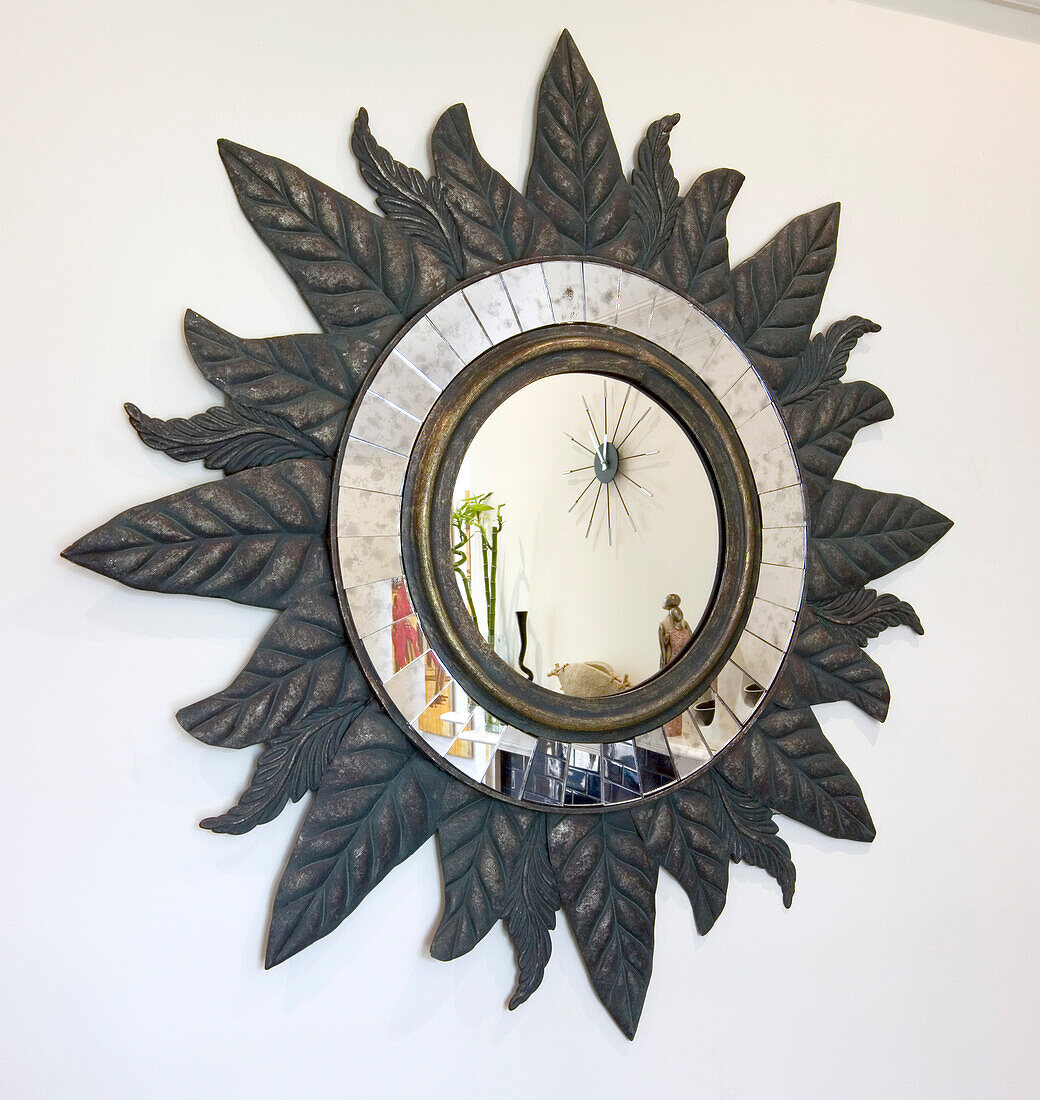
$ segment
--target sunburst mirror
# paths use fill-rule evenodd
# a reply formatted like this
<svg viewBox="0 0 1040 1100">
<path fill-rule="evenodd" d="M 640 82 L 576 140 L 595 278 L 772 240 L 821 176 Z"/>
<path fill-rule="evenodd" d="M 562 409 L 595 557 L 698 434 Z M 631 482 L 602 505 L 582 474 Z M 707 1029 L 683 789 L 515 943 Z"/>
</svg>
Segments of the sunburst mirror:
<svg viewBox="0 0 1040 1100">
<path fill-rule="evenodd" d="M 835 256 L 838 204 L 796 217 L 756 254 L 730 267 L 725 221 L 744 177 L 729 168 L 703 173 L 681 198 L 667 143 L 678 114 L 651 123 L 627 179 L 595 84 L 566 31 L 540 83 L 533 162 L 522 194 L 480 157 L 464 105 L 449 107 L 433 129 L 431 177 L 398 162 L 377 143 L 361 110 L 350 145 L 384 215 L 380 217 L 286 162 L 223 140 L 220 151 L 243 212 L 296 284 L 323 332 L 244 340 L 190 311 L 184 321 L 190 355 L 226 401 L 187 419 L 157 420 L 128 405 L 131 422 L 147 445 L 228 476 L 121 513 L 65 550 L 67 559 L 136 588 L 219 597 L 281 613 L 231 686 L 178 712 L 180 724 L 205 744 L 259 750 L 251 783 L 230 810 L 201 824 L 216 833 L 245 833 L 309 794 L 311 802 L 276 893 L 265 958 L 274 967 L 335 929 L 390 870 L 436 834 L 445 891 L 431 953 L 448 960 L 468 951 L 501 919 L 516 946 L 518 977 L 510 1008 L 526 1000 L 542 980 L 558 909 L 566 914 L 597 995 L 625 1035 L 634 1036 L 651 975 L 657 878 L 662 867 L 685 888 L 699 933 L 709 931 L 725 905 L 730 860 L 762 867 L 791 905 L 796 873 L 773 816 L 781 813 L 832 837 L 870 842 L 875 832 L 859 786 L 822 732 L 812 706 L 845 699 L 880 721 L 888 713 L 889 687 L 864 646 L 889 626 L 923 630 L 911 606 L 869 585 L 929 549 L 951 522 L 919 501 L 835 480 L 857 431 L 893 416 L 887 397 L 869 382 L 841 380 L 857 341 L 880 326 L 855 316 L 812 334 Z"/>
</svg>

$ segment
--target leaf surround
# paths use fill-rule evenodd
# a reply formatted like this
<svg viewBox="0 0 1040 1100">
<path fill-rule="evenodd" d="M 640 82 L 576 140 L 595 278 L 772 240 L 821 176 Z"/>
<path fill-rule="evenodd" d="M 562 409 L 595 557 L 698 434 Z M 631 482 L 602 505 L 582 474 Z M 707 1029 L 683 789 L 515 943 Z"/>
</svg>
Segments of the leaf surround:
<svg viewBox="0 0 1040 1100">
<path fill-rule="evenodd" d="M 868 585 L 927 551 L 952 525 L 945 516 L 909 497 L 859 488 L 834 478 L 859 429 L 893 415 L 885 394 L 868 383 L 842 381 L 855 342 L 879 326 L 856 316 L 812 336 L 836 250 L 839 209 L 836 203 L 795 218 L 755 255 L 731 268 L 725 223 L 744 177 L 728 168 L 705 173 L 681 197 L 667 147 L 674 114 L 649 126 L 631 180 L 625 177 L 597 86 L 568 32 L 562 33 L 540 86 L 533 162 L 522 194 L 482 159 L 463 105 L 448 108 L 434 127 L 432 177 L 400 163 L 377 144 L 362 110 L 351 145 L 386 217 L 378 216 L 284 161 L 223 141 L 219 149 L 243 211 L 311 308 L 322 332 L 243 340 L 191 312 L 185 316 L 185 339 L 198 368 L 229 402 L 187 418 L 157 419 L 126 407 L 145 444 L 227 475 L 117 515 L 64 550 L 65 558 L 135 588 L 220 597 L 280 612 L 234 683 L 177 714 L 183 728 L 209 745 L 262 747 L 250 786 L 233 809 L 202 824 L 213 831 L 244 833 L 310 793 L 310 804 L 276 894 L 267 947 L 267 966 L 275 966 L 336 928 L 389 871 L 436 834 L 445 884 L 445 908 L 431 950 L 446 960 L 471 950 L 499 919 L 504 921 L 517 951 L 518 979 L 510 1009 L 536 990 L 549 958 L 557 910 L 564 910 L 597 995 L 625 1035 L 634 1035 L 652 974 L 655 885 L 663 868 L 689 895 L 697 931 L 706 935 L 724 909 L 729 862 L 750 862 L 777 879 L 785 906 L 792 903 L 796 872 L 772 815 L 785 815 L 832 837 L 870 842 L 875 832 L 861 789 L 827 739 L 811 707 L 845 699 L 881 721 L 888 713 L 889 686 L 862 647 L 890 626 L 924 631 L 911 605 Z M 757 723 L 690 782 L 638 806 L 589 815 L 542 812 L 503 803 L 458 782 L 424 756 L 374 697 L 349 643 L 337 605 L 327 539 L 332 465 L 357 389 L 382 352 L 407 321 L 459 281 L 521 260 L 568 256 L 609 261 L 640 269 L 694 301 L 741 347 L 782 408 L 810 502 L 806 582 L 795 647 Z"/>
</svg>

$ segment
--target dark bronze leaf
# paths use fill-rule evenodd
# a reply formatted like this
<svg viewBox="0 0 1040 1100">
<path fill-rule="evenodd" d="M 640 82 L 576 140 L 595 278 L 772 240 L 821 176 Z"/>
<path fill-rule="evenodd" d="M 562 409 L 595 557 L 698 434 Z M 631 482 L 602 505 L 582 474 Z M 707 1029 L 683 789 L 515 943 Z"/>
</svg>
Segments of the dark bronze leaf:
<svg viewBox="0 0 1040 1100">
<path fill-rule="evenodd" d="M 813 604 L 812 609 L 821 618 L 827 621 L 832 632 L 847 641 L 864 647 L 869 639 L 877 636 L 885 629 L 899 625 L 908 625 L 916 634 L 923 635 L 924 630 L 919 618 L 911 605 L 890 594 L 878 594 L 875 590 L 861 588 L 842 593 L 830 599 Z"/>
<path fill-rule="evenodd" d="M 378 205 L 403 232 L 426 246 L 457 280 L 464 274 L 464 262 L 458 229 L 444 198 L 441 181 L 437 179 L 427 180 L 422 173 L 394 159 L 390 153 L 376 142 L 370 131 L 367 111 L 361 107 L 356 118 L 351 139 L 351 146 L 364 181 L 376 192 Z"/>
<path fill-rule="evenodd" d="M 865 842 L 874 840 L 875 830 L 858 784 L 823 733 L 816 718 L 810 709 L 789 710 L 771 707 L 753 726 L 738 743 L 724 752 L 718 765 L 730 783 L 772 809 L 829 836 Z"/>
<path fill-rule="evenodd" d="M 651 123 L 637 151 L 637 167 L 633 173 L 631 193 L 632 212 L 639 224 L 640 245 L 636 264 L 649 269 L 672 236 L 679 207 L 679 185 L 672 168 L 668 141 L 671 130 L 679 122 L 680 114 L 671 114 Z"/>
<path fill-rule="evenodd" d="M 754 361 L 774 393 L 782 389 L 789 374 L 796 369 L 799 356 L 807 345 L 835 258 L 840 205 L 835 203 L 795 218 L 764 247 L 733 270 L 736 313 L 742 333 L 744 349 L 763 357 Z"/>
<path fill-rule="evenodd" d="M 922 555 L 953 527 L 949 519 L 913 498 L 870 490 L 836 480 L 829 488 L 815 509 L 806 573 L 809 598 L 815 602 L 836 596 L 847 590 L 861 587 Z"/>
<path fill-rule="evenodd" d="M 266 953 L 266 967 L 274 967 L 335 929 L 391 870 L 421 846 L 435 831 L 448 776 L 420 752 L 374 702 L 351 726 L 350 732 L 326 771 L 307 814 L 276 893 Z"/>
<path fill-rule="evenodd" d="M 714 815 L 733 862 L 744 862 L 763 869 L 776 880 L 781 889 L 783 902 L 788 909 L 792 905 L 796 874 L 789 847 L 777 834 L 778 830 L 769 808 L 753 797 L 733 786 L 715 767 L 709 771 Z"/>
<path fill-rule="evenodd" d="M 890 700 L 890 691 L 881 668 L 856 645 L 847 641 L 806 608 L 800 621 L 798 635 L 774 689 L 773 699 L 782 707 L 795 708 L 845 700 L 851 702 L 873 718 L 883 722 L 887 716 Z"/>
<path fill-rule="evenodd" d="M 281 609 L 289 604 L 293 591 L 304 591 L 329 577 L 329 563 L 324 541 L 329 499 L 329 464 L 310 459 L 295 459 L 245 471 L 128 510 L 86 535 L 62 553 L 69 560 L 135 588 L 226 598 L 237 602 Z"/>
<path fill-rule="evenodd" d="M 548 823 L 549 854 L 559 887 L 563 908 L 573 930 L 596 993 L 624 1034 L 631 1039 L 636 1031 L 652 969 L 656 890 L 658 867 L 645 846 L 630 812 L 554 816 Z"/>
<path fill-rule="evenodd" d="M 345 641 L 343 625 L 335 598 L 329 590 L 314 590 L 298 596 L 270 627 L 243 671 L 226 689 L 178 711 L 177 718 L 181 725 L 196 738 L 208 744 L 236 748 L 277 740 L 289 725 L 300 725 L 312 712 L 329 709 L 345 701 L 368 699 L 366 683 Z"/>
<path fill-rule="evenodd" d="M 622 171 L 620 158 L 605 115 L 599 91 L 568 31 L 562 32 L 540 86 L 533 158 L 525 191 L 527 198 L 546 214 L 561 235 L 564 252 L 603 256 L 630 263 L 635 260 L 638 247 L 638 232 L 629 215 L 629 185 Z"/>
<path fill-rule="evenodd" d="M 467 953 L 508 910 L 515 873 L 534 814 L 458 784 L 446 796 L 442 818 L 437 828 L 446 905 L 431 947 L 434 958 L 447 961 Z"/>
<path fill-rule="evenodd" d="M 826 491 L 859 430 L 868 425 L 889 419 L 895 414 L 888 398 L 878 387 L 862 380 L 849 383 L 838 383 L 813 401 L 801 403 L 783 410 L 792 441 L 798 452 L 799 466 L 812 495 L 817 499 Z"/>
<path fill-rule="evenodd" d="M 201 827 L 220 833 L 242 834 L 261 824 L 271 821 L 281 812 L 289 801 L 297 802 L 309 791 L 316 790 L 351 723 L 364 708 L 366 699 L 313 710 L 304 718 L 286 727 L 265 748 L 257 760 L 250 784 L 235 806 L 219 817 L 203 819 Z"/>
<path fill-rule="evenodd" d="M 277 415 L 298 429 L 330 456 L 334 455 L 341 439 L 348 404 L 382 347 L 364 338 L 310 334 L 251 340 L 240 339 L 189 309 L 184 318 L 184 336 L 196 365 L 208 381 L 235 401 Z"/>
<path fill-rule="evenodd" d="M 228 473 L 299 457 L 322 457 L 322 451 L 288 423 L 264 410 L 231 403 L 227 406 L 216 406 L 189 418 L 158 419 L 143 414 L 137 406 L 128 403 L 124 407 L 133 426 L 145 444 L 183 462 L 199 460 L 209 469 L 220 469 Z"/>
<path fill-rule="evenodd" d="M 475 144 L 466 107 L 457 103 L 440 117 L 433 132 L 432 153 L 437 175 L 445 184 L 445 199 L 457 223 L 465 258 L 465 275 L 470 276 L 513 261 L 557 254 L 563 250 L 558 232 L 541 211 L 527 200 L 499 173 L 484 160 Z"/>
<path fill-rule="evenodd" d="M 516 949 L 518 973 L 517 984 L 508 1006 L 511 1011 L 528 999 L 540 983 L 551 952 L 551 930 L 555 928 L 557 911 L 561 905 L 558 887 L 549 859 L 547 836 L 547 814 L 537 812 L 525 835 L 523 849 L 514 872 L 512 893 L 507 919 L 508 931 Z"/>
<path fill-rule="evenodd" d="M 393 225 L 290 164 L 223 139 L 217 145 L 245 215 L 291 277 L 322 327 L 330 332 L 365 328 L 368 336 L 385 339 L 399 328 L 403 320 L 434 299 L 445 287 L 444 273 L 439 264 L 418 262 L 412 242 Z"/>
<path fill-rule="evenodd" d="M 744 180 L 743 174 L 730 169 L 718 169 L 701 175 L 690 188 L 680 204 L 673 234 L 653 270 L 655 274 L 702 305 L 712 318 L 733 336 L 741 337 L 736 318 L 730 269 L 726 223 L 729 210 Z"/>
<path fill-rule="evenodd" d="M 697 931 L 703 936 L 711 929 L 725 905 L 728 882 L 729 848 L 723 840 L 716 821 L 710 790 L 702 780 L 680 788 L 671 794 L 633 810 L 633 816 L 648 849 L 661 866 L 680 883 L 690 899 Z"/>
<path fill-rule="evenodd" d="M 845 372 L 849 355 L 858 341 L 866 332 L 880 332 L 880 326 L 862 317 L 854 316 L 830 326 L 825 334 L 818 334 L 811 339 L 776 396 L 782 404 L 790 406 L 816 398 L 836 384 Z"/>
</svg>

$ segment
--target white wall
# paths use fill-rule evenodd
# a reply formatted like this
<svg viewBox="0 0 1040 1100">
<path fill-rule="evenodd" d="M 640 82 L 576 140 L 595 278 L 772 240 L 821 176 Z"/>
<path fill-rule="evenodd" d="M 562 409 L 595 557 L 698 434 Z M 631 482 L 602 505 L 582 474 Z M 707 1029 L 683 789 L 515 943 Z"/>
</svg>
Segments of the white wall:
<svg viewBox="0 0 1040 1100">
<path fill-rule="evenodd" d="M 493 491 L 492 501 L 503 506 L 499 548 L 496 623 L 499 653 L 513 664 L 519 655 L 515 611 L 529 610 L 529 665 L 538 683 L 560 691 L 560 680 L 548 676 L 553 666 L 585 661 L 604 661 L 634 686 L 655 673 L 661 664 L 658 630 L 665 595 L 679 593 L 688 621 L 696 628 L 711 596 L 718 566 L 719 520 L 712 485 L 700 455 L 679 426 L 659 404 L 617 380 L 606 381 L 608 439 L 620 415 L 624 421 L 615 438 L 625 456 L 616 479 L 632 518 L 630 524 L 612 485 L 609 540 L 605 490 L 598 493 L 591 471 L 566 475 L 593 462 L 567 435 L 589 448 L 591 429 L 583 401 L 587 402 L 602 439 L 604 379 L 587 373 L 543 378 L 515 394 L 495 410 L 475 435 L 456 486 L 456 500 L 465 481 L 471 494 Z M 476 539 L 475 598 L 483 593 Z"/>
<path fill-rule="evenodd" d="M 0 1091 L 9 1096 L 726 1096 L 1021 1096 L 1036 1095 L 1038 740 L 1033 702 L 1037 576 L 1036 302 L 1040 271 L 1038 46 L 845 0 L 514 3 L 202 2 L 131 4 L 78 2 L 6 5 L 0 49 L 4 381 L 2 671 Z M 178 331 L 186 305 L 249 337 L 313 327 L 290 284 L 240 216 L 213 147 L 221 134 L 275 153 L 358 195 L 363 188 L 347 152 L 348 121 L 365 103 L 377 136 L 407 162 L 425 165 L 426 136 L 442 106 L 467 99 L 483 153 L 516 181 L 525 173 L 536 81 L 565 19 L 594 71 L 626 159 L 650 120 L 681 109 L 672 154 L 684 187 L 699 170 L 730 164 L 748 175 L 731 217 L 733 255 L 747 255 L 792 215 L 838 197 L 844 202 L 840 252 L 821 323 L 859 312 L 885 324 L 850 364 L 890 393 L 898 417 L 863 434 L 844 468 L 850 480 L 915 494 L 958 523 L 934 552 L 887 583 L 917 607 L 929 633 L 921 640 L 898 630 L 871 647 L 887 671 L 895 703 L 883 729 L 842 705 L 823 709 L 826 729 L 863 785 L 880 834 L 871 848 L 831 841 L 784 822 L 800 873 L 791 912 L 761 872 L 735 867 L 728 906 L 712 935 L 699 941 L 680 889 L 660 883 L 655 974 L 635 1047 L 622 1038 L 593 998 L 569 933 L 561 928 L 543 988 L 513 1015 L 502 1009 L 512 981 L 511 951 L 500 928 L 463 961 L 439 965 L 424 952 L 440 908 L 432 844 L 394 873 L 339 932 L 268 974 L 259 964 L 266 910 L 299 810 L 240 839 L 209 835 L 193 822 L 228 805 L 249 774 L 249 756 L 201 747 L 175 726 L 173 710 L 228 682 L 271 615 L 221 602 L 131 592 L 58 561 L 56 551 L 96 521 L 206 476 L 144 450 L 124 421 L 124 399 L 160 416 L 193 412 L 215 396 L 192 370 Z"/>
</svg>

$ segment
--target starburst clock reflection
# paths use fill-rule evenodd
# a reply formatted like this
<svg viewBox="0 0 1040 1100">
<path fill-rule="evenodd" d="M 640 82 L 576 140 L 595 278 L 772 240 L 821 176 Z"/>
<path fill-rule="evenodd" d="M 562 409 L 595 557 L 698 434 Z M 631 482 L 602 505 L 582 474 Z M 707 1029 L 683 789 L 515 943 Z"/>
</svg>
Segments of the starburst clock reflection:
<svg viewBox="0 0 1040 1100">
<path fill-rule="evenodd" d="M 631 179 L 625 177 L 596 86 L 568 33 L 557 43 L 540 87 L 533 161 L 521 195 L 477 151 L 465 106 L 451 106 L 434 126 L 432 176 L 398 163 L 373 139 L 364 110 L 353 125 L 352 148 L 385 216 L 378 216 L 288 163 L 223 140 L 219 150 L 245 215 L 294 281 L 322 332 L 244 340 L 189 311 L 184 330 L 193 360 L 226 402 L 186 419 L 156 420 L 127 405 L 132 424 L 147 445 L 228 476 L 125 511 L 69 546 L 64 557 L 135 588 L 224 598 L 280 612 L 240 675 L 224 690 L 178 712 L 184 729 L 211 746 L 260 748 L 251 782 L 232 809 L 201 824 L 214 832 L 243 833 L 274 818 L 288 803 L 313 794 L 274 900 L 266 965 L 277 965 L 335 929 L 390 870 L 437 834 L 445 901 L 431 951 L 440 960 L 463 955 L 502 919 L 516 947 L 519 974 L 511 1009 L 539 986 L 559 908 L 568 918 L 596 993 L 626 1036 L 634 1036 L 651 974 L 656 883 L 661 867 L 685 888 L 699 933 L 710 930 L 725 905 L 730 861 L 751 863 L 775 878 L 790 906 L 796 872 L 772 816 L 778 812 L 833 837 L 870 842 L 875 832 L 859 786 L 823 733 L 811 706 L 844 700 L 883 721 L 890 696 L 882 671 L 863 650 L 869 639 L 898 624 L 923 632 L 911 606 L 868 585 L 923 553 L 951 527 L 948 519 L 915 500 L 835 480 L 857 431 L 893 416 L 887 397 L 869 382 L 842 380 L 854 344 L 878 325 L 856 316 L 811 335 L 834 260 L 839 209 L 836 203 L 795 218 L 755 255 L 730 267 L 725 222 L 743 177 L 729 168 L 702 174 L 681 199 L 667 144 L 677 114 L 649 126 Z M 571 334 L 657 362 L 698 392 L 738 448 L 758 556 L 745 615 L 703 694 L 682 704 L 694 728 L 685 751 L 660 729 L 555 739 L 469 706 L 449 729 L 460 668 L 413 597 L 421 590 L 402 517 L 416 467 L 437 444 L 430 427 L 459 386 L 477 386 L 499 351 L 540 345 L 547 333 L 572 348 Z M 588 425 L 572 437 L 589 485 L 628 512 L 617 483 L 644 446 L 626 457 L 622 416 L 600 423 L 587 403 Z M 570 781 L 583 771 L 597 782 L 580 790 Z"/>
</svg>

